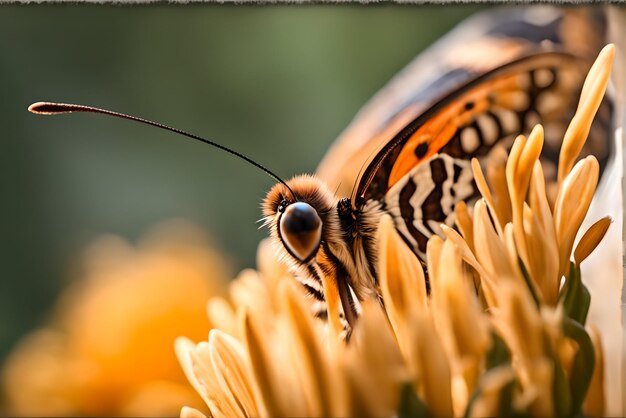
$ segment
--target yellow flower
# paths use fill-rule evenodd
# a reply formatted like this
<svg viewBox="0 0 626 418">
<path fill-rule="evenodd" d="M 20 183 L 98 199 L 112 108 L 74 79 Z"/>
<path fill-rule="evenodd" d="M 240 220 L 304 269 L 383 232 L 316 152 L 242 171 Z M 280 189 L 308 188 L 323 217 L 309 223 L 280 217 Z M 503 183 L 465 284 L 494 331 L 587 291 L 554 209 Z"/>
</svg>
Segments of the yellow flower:
<svg viewBox="0 0 626 418">
<path fill-rule="evenodd" d="M 432 292 L 425 294 L 425 271 L 397 233 L 389 216 L 383 216 L 378 229 L 378 270 L 384 309 L 378 301 L 366 300 L 349 342 L 335 340 L 324 325 L 310 314 L 310 301 L 288 273 L 273 263 L 266 242 L 259 249 L 260 272 L 245 271 L 231 284 L 229 297 L 210 300 L 208 314 L 216 328 L 210 331 L 208 342 L 195 343 L 181 336 L 175 346 L 185 373 L 214 416 L 505 416 L 513 414 L 548 415 L 604 414 L 607 403 L 605 373 L 608 366 L 602 352 L 606 336 L 586 323 L 590 297 L 581 279 L 580 264 L 591 254 L 611 225 L 607 217 L 599 221 L 573 246 L 592 199 L 598 180 L 598 163 L 593 156 L 576 161 L 601 97 L 606 88 L 615 50 L 610 44 L 600 54 L 585 83 L 578 109 L 566 134 L 560 160 L 556 200 L 549 199 L 539 157 L 543 144 L 543 129 L 538 125 L 528 137 L 518 136 L 507 158 L 494 159 L 484 175 L 477 161 L 472 162 L 475 179 L 483 198 L 470 209 L 464 203 L 457 206 L 458 231 L 444 226 L 445 240 L 435 235 L 428 243 L 426 263 Z M 195 408 L 184 407 L 180 416 L 197 418 L 204 415 Z"/>
<path fill-rule="evenodd" d="M 177 362 L 172 343 L 181 330 L 195 339 L 205 338 L 207 329 L 213 326 L 206 318 L 206 299 L 222 293 L 228 276 L 221 257 L 208 247 L 197 230 L 185 224 L 175 223 L 159 227 L 135 249 L 116 237 L 106 237 L 95 243 L 85 257 L 85 274 L 64 293 L 56 308 L 52 323 L 28 336 L 18 345 L 8 359 L 2 375 L 8 411 L 11 415 L 73 415 L 170 416 L 179 412 L 181 403 L 201 407 L 202 402 L 188 386 Z"/>
</svg>

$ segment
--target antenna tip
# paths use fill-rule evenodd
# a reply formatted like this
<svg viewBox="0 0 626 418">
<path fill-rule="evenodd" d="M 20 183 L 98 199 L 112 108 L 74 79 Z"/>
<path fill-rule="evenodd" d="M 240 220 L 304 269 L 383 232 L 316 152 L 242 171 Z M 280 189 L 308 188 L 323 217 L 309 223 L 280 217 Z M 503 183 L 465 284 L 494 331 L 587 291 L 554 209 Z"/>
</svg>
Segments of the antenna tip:
<svg viewBox="0 0 626 418">
<path fill-rule="evenodd" d="M 59 103 L 43 102 L 37 102 L 32 104 L 28 107 L 28 111 L 34 114 L 51 115 L 71 112 L 72 110 L 71 106 Z"/>
</svg>

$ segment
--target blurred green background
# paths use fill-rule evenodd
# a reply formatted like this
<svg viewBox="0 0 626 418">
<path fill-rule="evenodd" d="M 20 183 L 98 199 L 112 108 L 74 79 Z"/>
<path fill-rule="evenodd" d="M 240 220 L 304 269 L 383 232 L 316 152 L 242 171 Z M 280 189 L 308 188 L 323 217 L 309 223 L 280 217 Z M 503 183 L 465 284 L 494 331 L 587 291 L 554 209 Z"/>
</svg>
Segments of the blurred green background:
<svg viewBox="0 0 626 418">
<path fill-rule="evenodd" d="M 250 166 L 206 146 L 138 124 L 90 115 L 43 117 L 27 114 L 26 107 L 34 101 L 47 100 L 90 104 L 139 115 L 204 135 L 249 155 L 284 177 L 313 171 L 331 142 L 347 125 L 360 106 L 425 47 L 467 15 L 484 6 L 415 6 L 381 5 L 371 7 L 340 5 L 239 7 L 207 5 L 130 7 L 81 5 L 0 6 L 0 88 L 2 232 L 0 298 L 0 360 L 21 335 L 41 323 L 61 288 L 73 277 L 83 247 L 103 233 L 117 233 L 133 241 L 156 222 L 173 218 L 187 218 L 210 231 L 221 249 L 232 257 L 234 270 L 253 265 L 256 246 L 267 231 L 257 230 L 261 200 L 273 181 Z"/>
</svg>

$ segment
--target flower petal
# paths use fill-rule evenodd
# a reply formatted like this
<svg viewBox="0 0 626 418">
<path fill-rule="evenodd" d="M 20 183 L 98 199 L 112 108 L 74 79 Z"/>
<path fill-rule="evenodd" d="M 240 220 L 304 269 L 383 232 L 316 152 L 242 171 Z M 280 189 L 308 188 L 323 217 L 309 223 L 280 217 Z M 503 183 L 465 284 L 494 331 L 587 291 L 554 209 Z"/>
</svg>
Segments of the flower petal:
<svg viewBox="0 0 626 418">
<path fill-rule="evenodd" d="M 206 416 L 203 413 L 196 409 L 184 406 L 182 406 L 180 414 L 180 418 L 211 418 Z"/>
<path fill-rule="evenodd" d="M 589 156 L 577 163 L 565 179 L 560 187 L 555 205 L 554 216 L 557 237 L 559 245 L 560 275 L 565 274 L 568 270 L 569 261 L 576 235 L 582 223 L 590 205 L 597 185 L 599 174 L 599 165 L 595 157 Z"/>
<path fill-rule="evenodd" d="M 576 247 L 574 251 L 574 257 L 576 264 L 580 265 L 581 262 L 588 257 L 591 253 L 598 245 L 603 238 L 612 222 L 611 217 L 604 217 L 597 221 L 586 231 Z"/>
<path fill-rule="evenodd" d="M 224 392 L 230 393 L 242 411 L 244 416 L 259 416 L 259 412 L 257 408 L 254 393 L 253 383 L 250 379 L 250 371 L 245 359 L 245 354 L 241 343 L 229 335 L 217 329 L 212 329 L 209 334 L 209 347 L 210 357 L 217 380 Z"/>
<path fill-rule="evenodd" d="M 407 356 L 408 350 L 406 336 L 406 327 L 410 326 L 409 321 L 412 311 L 416 309 L 426 310 L 426 286 L 424 272 L 418 260 L 398 234 L 390 216 L 386 215 L 381 218 L 378 233 L 378 272 L 382 294 L 389 319 L 399 341 L 400 347 Z"/>
<path fill-rule="evenodd" d="M 587 138 L 594 117 L 599 107 L 607 87 L 615 54 L 615 47 L 612 43 L 603 48 L 589 71 L 583 86 L 579 103 L 577 110 L 565 134 L 559 157 L 558 177 L 559 183 L 563 182 L 574 164 Z"/>
</svg>

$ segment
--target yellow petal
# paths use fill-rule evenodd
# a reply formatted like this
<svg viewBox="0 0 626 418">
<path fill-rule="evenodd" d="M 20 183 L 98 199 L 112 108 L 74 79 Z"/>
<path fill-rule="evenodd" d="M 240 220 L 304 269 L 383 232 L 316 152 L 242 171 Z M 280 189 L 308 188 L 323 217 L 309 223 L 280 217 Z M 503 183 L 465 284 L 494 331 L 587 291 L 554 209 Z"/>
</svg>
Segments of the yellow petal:
<svg viewBox="0 0 626 418">
<path fill-rule="evenodd" d="M 530 407 L 533 413 L 542 416 L 551 415 L 553 411 L 552 395 L 553 361 L 546 356 L 546 336 L 543 330 L 542 318 L 526 286 L 522 283 L 507 281 L 499 283 L 499 308 L 498 313 L 492 316 L 492 323 L 511 351 L 513 358 L 513 364 L 519 377 L 523 396 L 517 400 L 519 408 Z"/>
<path fill-rule="evenodd" d="M 527 195 L 534 166 L 540 155 L 543 144 L 543 129 L 540 125 L 536 125 L 533 129 L 527 140 L 521 135 L 516 140 L 512 149 L 510 155 L 506 168 L 506 175 L 511 201 L 515 241 L 518 253 L 525 265 L 529 263 L 527 252 L 527 245 L 523 223 L 523 209 L 525 200 Z"/>
<path fill-rule="evenodd" d="M 412 322 L 417 331 L 412 342 L 414 360 L 420 371 L 420 392 L 423 393 L 423 398 L 432 416 L 439 417 L 449 417 L 454 415 L 454 411 L 452 399 L 452 375 L 449 361 L 440 338 L 431 319 L 423 313 L 416 313 Z"/>
<path fill-rule="evenodd" d="M 449 315 L 449 322 L 456 340 L 456 349 L 461 356 L 468 355 L 481 357 L 489 342 L 485 320 L 482 310 L 478 303 L 471 278 L 466 276 L 461 263 L 461 259 L 451 242 L 445 242 L 442 250 L 441 265 L 438 277 L 432 280 L 436 283 L 437 292 L 433 291 L 433 298 L 439 302 L 437 307 L 442 309 L 440 315 Z"/>
<path fill-rule="evenodd" d="M 615 47 L 612 43 L 603 48 L 590 70 L 585 80 L 577 110 L 565 134 L 559 157 L 558 178 L 560 184 L 569 173 L 585 142 L 589 132 L 592 122 L 601 102 L 607 87 L 615 54 Z"/>
<path fill-rule="evenodd" d="M 224 392 L 229 393 L 235 400 L 245 416 L 258 416 L 259 414 L 254 397 L 254 389 L 252 385 L 249 367 L 246 361 L 244 350 L 239 341 L 217 329 L 212 329 L 209 334 L 209 343 L 210 357 L 217 380 Z"/>
<path fill-rule="evenodd" d="M 506 163 L 508 155 L 503 146 L 497 146 L 490 152 L 489 161 L 487 164 L 487 178 L 494 194 L 493 201 L 498 217 L 501 227 L 512 220 L 512 213 L 511 202 L 506 177 Z"/>
<path fill-rule="evenodd" d="M 611 217 L 605 217 L 595 222 L 595 223 L 588 229 L 580 240 L 574 251 L 574 257 L 576 264 L 580 265 L 581 262 L 588 257 L 597 246 L 603 238 L 612 222 Z"/>
<path fill-rule="evenodd" d="M 458 251 L 462 259 L 478 273 L 480 280 L 478 292 L 481 297 L 485 297 L 486 305 L 491 307 L 496 306 L 496 301 L 493 295 L 493 287 L 495 283 L 494 277 L 488 272 L 485 269 L 476 258 L 472 249 L 470 249 L 469 243 L 464 240 L 458 233 L 458 232 L 446 225 L 442 224 L 441 229 L 448 240 L 456 245 Z"/>
<path fill-rule="evenodd" d="M 350 342 L 340 354 L 343 363 L 346 388 L 346 399 L 349 403 L 343 406 L 345 412 L 339 416 L 369 416 L 373 417 L 392 416 L 397 413 L 401 385 L 409 380 L 411 376 L 403 360 L 388 321 L 378 301 L 371 299 L 364 301 L 362 306 L 363 310 L 352 336 Z M 331 391 L 341 393 L 342 387 L 333 387 Z"/>
<path fill-rule="evenodd" d="M 413 253 L 399 236 L 396 231 L 391 216 L 386 215 L 381 218 L 378 233 L 378 270 L 381 290 L 388 316 L 392 326 L 399 340 L 401 349 L 406 353 L 407 348 L 406 344 L 405 331 L 412 309 L 426 309 L 426 287 L 424 273 L 420 263 Z"/>
<path fill-rule="evenodd" d="M 304 389 L 305 400 L 308 406 L 306 415 L 313 416 L 330 416 L 332 411 L 331 390 L 332 385 L 327 355 L 321 343 L 320 336 L 316 331 L 310 311 L 299 288 L 295 289 L 296 283 L 292 281 L 282 282 L 277 295 L 284 301 L 285 313 L 291 328 L 291 333 L 290 343 L 293 347 L 297 368 L 294 372 L 299 374 L 299 380 Z"/>
<path fill-rule="evenodd" d="M 551 209 L 546 191 L 545 179 L 541 163 L 537 161 L 534 166 L 530 184 L 529 197 L 528 201 L 529 205 L 546 234 L 555 235 L 554 223 Z"/>
<path fill-rule="evenodd" d="M 556 201 L 554 218 L 559 246 L 560 275 L 565 274 L 568 270 L 569 261 L 576 235 L 587 212 L 597 185 L 599 173 L 599 165 L 595 157 L 590 156 L 577 163 L 561 185 Z"/>
<path fill-rule="evenodd" d="M 463 393 L 470 393 L 474 390 L 483 357 L 489 344 L 488 325 L 477 298 L 472 278 L 464 272 L 461 258 L 457 251 L 456 246 L 450 241 L 446 241 L 442 249 L 438 274 L 431 279 L 432 287 L 431 305 L 434 320 L 442 340 L 446 347 L 456 375 L 461 378 L 465 387 L 463 391 L 456 390 L 452 393 L 460 395 L 455 397 L 455 413 L 461 413 L 467 400 Z"/>
<path fill-rule="evenodd" d="M 228 291 L 230 300 L 236 312 L 244 308 L 260 318 L 268 316 L 273 312 L 272 299 L 268 289 L 262 278 L 257 271 L 250 269 L 246 269 L 241 271 L 238 275 L 230 284 Z"/>
<path fill-rule="evenodd" d="M 219 297 L 212 297 L 207 304 L 207 314 L 211 323 L 214 327 L 223 331 L 230 335 L 238 336 L 236 313 L 226 299 Z"/>
<path fill-rule="evenodd" d="M 267 344 L 264 340 L 260 331 L 249 314 L 245 310 L 242 319 L 242 332 L 244 339 L 247 352 L 258 392 L 255 397 L 262 401 L 264 407 L 261 411 L 261 416 L 280 416 L 279 400 L 277 399 L 273 390 L 274 379 L 272 377 L 272 368 Z"/>
<path fill-rule="evenodd" d="M 464 201 L 460 201 L 455 207 L 455 214 L 456 224 L 458 229 L 463 237 L 463 239 L 469 247 L 470 251 L 474 252 L 473 244 L 474 240 L 473 235 L 473 221 L 466 204 Z"/>
<path fill-rule="evenodd" d="M 460 236 L 458 232 L 452 228 L 444 224 L 440 225 L 440 226 L 444 234 L 448 240 L 456 245 L 458 251 L 462 259 L 475 269 L 479 274 L 483 275 L 487 275 L 487 273 L 483 267 L 478 261 L 475 257 L 468 243 L 464 238 Z"/>
<path fill-rule="evenodd" d="M 554 232 L 550 233 L 546 233 L 539 220 L 529 206 L 525 205 L 524 218 L 526 241 L 528 245 L 527 253 L 528 259 L 527 269 L 530 277 L 533 282 L 540 291 L 542 302 L 554 306 L 558 301 L 560 284 L 559 267 L 559 255 Z"/>
<path fill-rule="evenodd" d="M 538 160 L 542 150 L 544 141 L 544 131 L 542 125 L 535 125 L 529 135 L 518 162 L 516 169 L 519 183 L 518 184 L 520 189 L 523 188 L 527 190 L 534 166 Z"/>
<path fill-rule="evenodd" d="M 437 270 L 439 266 L 439 262 L 441 250 L 443 244 L 443 240 L 438 235 L 434 235 L 427 241 L 427 255 L 426 253 L 428 271 L 430 275 L 438 274 Z"/>
<path fill-rule="evenodd" d="M 478 260 L 490 275 L 496 277 L 506 277 L 513 278 L 517 276 L 509 260 L 506 248 L 494 228 L 484 203 L 478 201 L 475 206 L 474 215 L 474 246 L 476 250 L 476 256 Z"/>
<path fill-rule="evenodd" d="M 271 238 L 267 238 L 260 241 L 257 251 L 256 262 L 258 271 L 259 271 L 264 279 L 269 282 L 271 288 L 274 286 L 275 281 L 285 276 L 291 276 L 287 269 L 286 265 L 278 260 L 277 252 L 274 246 Z"/>
<path fill-rule="evenodd" d="M 180 414 L 180 418 L 211 418 L 206 416 L 203 413 L 196 409 L 184 406 L 182 406 Z"/>
<path fill-rule="evenodd" d="M 501 231 L 501 225 L 503 225 L 502 220 L 498 218 L 498 211 L 497 213 L 493 197 L 485 179 L 481 169 L 480 164 L 476 158 L 472 158 L 471 165 L 475 182 L 479 191 L 483 197 L 484 201 L 489 209 L 491 214 L 497 221 L 495 224 L 496 230 L 500 235 Z"/>
<path fill-rule="evenodd" d="M 241 411 L 230 394 L 224 393 L 216 379 L 211 362 L 207 343 L 193 344 L 190 340 L 181 337 L 176 340 L 175 345 L 176 352 L 184 372 L 190 382 L 206 403 L 214 417 L 226 417 L 236 415 L 241 415 Z"/>
</svg>

